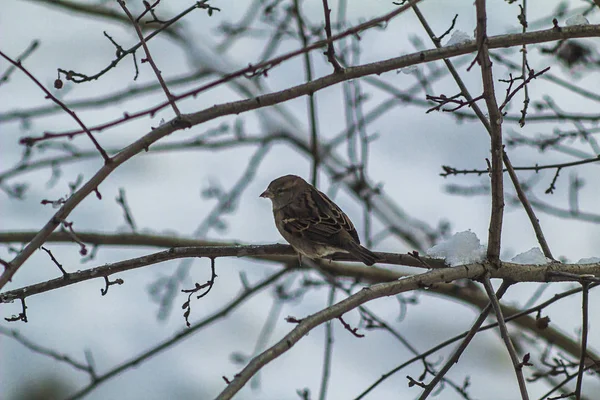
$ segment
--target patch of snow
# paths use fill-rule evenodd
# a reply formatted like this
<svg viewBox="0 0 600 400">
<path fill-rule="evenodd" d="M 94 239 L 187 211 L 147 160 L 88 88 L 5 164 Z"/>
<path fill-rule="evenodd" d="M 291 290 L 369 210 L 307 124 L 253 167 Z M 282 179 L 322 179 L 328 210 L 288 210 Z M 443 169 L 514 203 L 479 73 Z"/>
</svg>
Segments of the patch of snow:
<svg viewBox="0 0 600 400">
<path fill-rule="evenodd" d="M 566 26 L 585 25 L 589 25 L 589 22 L 586 17 L 581 14 L 577 14 L 569 18 L 565 21 Z"/>
<path fill-rule="evenodd" d="M 149 228 L 143 228 L 140 232 L 140 234 L 154 236 L 152 235 L 157 235 L 157 232 Z"/>
<path fill-rule="evenodd" d="M 166 230 L 162 230 L 160 233 L 161 236 L 167 236 L 175 238 L 179 237 L 179 233 L 177 231 L 170 229 L 164 229 Z"/>
<path fill-rule="evenodd" d="M 524 264 L 541 265 L 546 264 L 551 261 L 544 256 L 542 252 L 538 247 L 534 247 L 527 251 L 519 254 L 512 258 L 511 262 L 519 264 Z"/>
<path fill-rule="evenodd" d="M 461 44 L 473 40 L 467 33 L 460 30 L 455 30 L 448 41 L 445 46 L 451 46 Z"/>
<path fill-rule="evenodd" d="M 481 245 L 480 241 L 476 234 L 470 231 L 463 231 L 455 234 L 449 239 L 434 246 L 425 252 L 430 256 L 436 258 L 444 258 L 447 264 L 451 266 L 455 266 L 482 261 L 485 256 L 485 247 Z"/>
<path fill-rule="evenodd" d="M 62 196 L 60 199 L 53 201 L 50 202 L 51 205 L 53 209 L 57 209 L 61 207 L 66 202 L 66 198 L 62 198 Z"/>
<path fill-rule="evenodd" d="M 122 234 L 127 234 L 132 233 L 131 227 L 127 225 L 121 225 L 117 227 L 116 232 Z"/>
<path fill-rule="evenodd" d="M 412 74 L 417 72 L 418 70 L 418 66 L 416 65 L 411 65 L 413 66 L 408 66 L 399 70 L 405 74 Z"/>
<path fill-rule="evenodd" d="M 600 263 L 600 258 L 598 257 L 590 257 L 588 258 L 583 258 L 578 261 L 577 260 L 577 264 L 589 264 Z"/>
</svg>

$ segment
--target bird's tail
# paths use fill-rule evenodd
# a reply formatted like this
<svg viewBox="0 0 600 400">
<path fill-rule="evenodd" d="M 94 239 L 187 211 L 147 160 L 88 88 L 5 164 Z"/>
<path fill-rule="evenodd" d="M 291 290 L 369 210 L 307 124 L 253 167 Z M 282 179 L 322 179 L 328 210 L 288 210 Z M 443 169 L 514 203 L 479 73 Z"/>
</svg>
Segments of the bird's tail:
<svg viewBox="0 0 600 400">
<path fill-rule="evenodd" d="M 378 256 L 366 248 L 359 244 L 355 242 L 351 242 L 351 243 L 347 251 L 352 255 L 368 266 L 372 265 L 381 259 Z"/>
</svg>

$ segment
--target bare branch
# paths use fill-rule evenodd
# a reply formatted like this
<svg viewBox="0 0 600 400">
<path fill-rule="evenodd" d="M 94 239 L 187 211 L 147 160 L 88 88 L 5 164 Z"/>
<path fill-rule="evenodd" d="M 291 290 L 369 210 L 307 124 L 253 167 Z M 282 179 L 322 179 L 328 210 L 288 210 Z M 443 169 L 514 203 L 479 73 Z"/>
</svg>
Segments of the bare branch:
<svg viewBox="0 0 600 400">
<path fill-rule="evenodd" d="M 575 398 L 580 400 L 582 387 L 584 370 L 586 369 L 587 347 L 587 343 L 589 327 L 589 291 L 590 283 L 585 280 L 582 284 L 582 327 L 581 346 L 581 350 L 578 373 L 577 376 L 577 381 L 575 393 Z"/>
<path fill-rule="evenodd" d="M 144 38 L 142 31 L 138 22 L 143 15 L 143 13 L 137 20 L 132 16 L 123 0 L 117 0 L 117 1 L 133 25 L 146 55 L 146 59 L 142 59 L 142 63 L 147 61 L 151 66 L 156 76 L 158 81 L 166 95 L 168 101 L 176 114 L 177 118 L 181 118 L 181 114 L 177 106 L 174 98 L 162 77 L 162 73 L 158 68 L 151 55 L 147 44 Z"/>
<path fill-rule="evenodd" d="M 489 56 L 487 30 L 486 0 L 476 0 L 477 24 L 478 62 L 481 68 L 484 96 L 488 108 L 491 142 L 491 169 L 490 173 L 491 181 L 492 200 L 487 252 L 487 256 L 490 261 L 495 262 L 499 260 L 504 207 L 503 166 L 502 116 L 496 101 L 492 68 L 492 63 Z"/>
<path fill-rule="evenodd" d="M 331 27 L 331 23 L 330 19 L 331 9 L 329 9 L 328 0 L 323 0 L 323 6 L 325 22 L 325 28 L 326 36 L 328 40 L 327 50 L 325 53 L 329 62 L 331 63 L 334 69 L 334 72 L 343 73 L 344 70 L 337 60 L 335 56 L 335 51 L 333 43 L 331 40 L 332 34 Z"/>
</svg>

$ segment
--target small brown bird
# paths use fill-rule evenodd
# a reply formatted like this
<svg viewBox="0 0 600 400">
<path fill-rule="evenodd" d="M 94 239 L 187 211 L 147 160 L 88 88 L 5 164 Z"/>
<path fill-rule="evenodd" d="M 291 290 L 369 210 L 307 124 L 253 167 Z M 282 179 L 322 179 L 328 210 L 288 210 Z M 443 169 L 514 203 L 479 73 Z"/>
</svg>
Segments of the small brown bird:
<svg viewBox="0 0 600 400">
<path fill-rule="evenodd" d="M 272 181 L 260 197 L 268 198 L 272 201 L 275 224 L 280 233 L 300 255 L 304 255 L 310 258 L 320 258 L 338 252 L 347 252 L 369 266 L 374 264 L 378 259 L 376 255 L 361 245 L 357 232 L 347 215 L 323 193 L 300 177 L 293 175 L 286 175 Z"/>
</svg>

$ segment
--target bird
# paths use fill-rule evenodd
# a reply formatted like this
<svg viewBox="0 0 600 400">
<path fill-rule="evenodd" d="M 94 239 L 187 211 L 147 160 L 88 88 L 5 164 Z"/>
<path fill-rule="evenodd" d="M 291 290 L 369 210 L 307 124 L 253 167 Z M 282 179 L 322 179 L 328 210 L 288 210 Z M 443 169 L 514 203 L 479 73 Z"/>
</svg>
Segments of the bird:
<svg viewBox="0 0 600 400">
<path fill-rule="evenodd" d="M 357 232 L 348 216 L 327 196 L 302 178 L 295 175 L 286 175 L 273 180 L 259 197 L 271 199 L 276 227 L 284 239 L 297 251 L 301 264 L 302 256 L 306 256 L 312 259 L 324 257 L 339 252 L 348 252 L 369 267 L 379 260 L 378 256 L 360 244 L 360 240 Z"/>
</svg>

